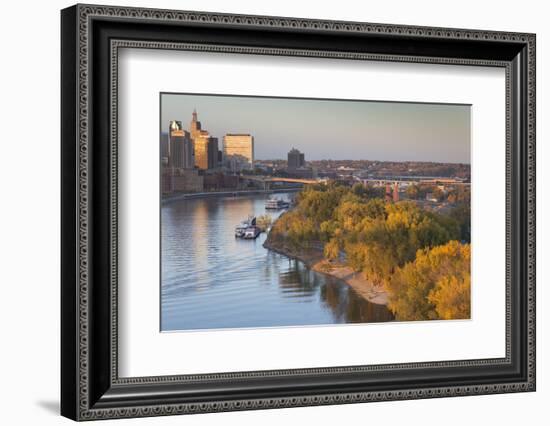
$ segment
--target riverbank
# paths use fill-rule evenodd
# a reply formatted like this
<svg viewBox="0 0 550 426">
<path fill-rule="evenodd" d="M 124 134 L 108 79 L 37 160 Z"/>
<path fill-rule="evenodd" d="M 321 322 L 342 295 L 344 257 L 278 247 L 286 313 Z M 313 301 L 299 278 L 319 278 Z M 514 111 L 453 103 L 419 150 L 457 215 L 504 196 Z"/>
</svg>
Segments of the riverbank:
<svg viewBox="0 0 550 426">
<path fill-rule="evenodd" d="M 298 252 L 286 246 L 282 243 L 275 243 L 268 238 L 262 245 L 267 249 L 291 258 L 303 262 L 306 266 L 315 271 L 341 280 L 354 289 L 356 293 L 371 303 L 381 305 L 387 305 L 388 301 L 388 295 L 386 291 L 368 282 L 361 273 L 357 273 L 351 268 L 340 262 L 334 261 L 329 261 L 324 258 L 322 246 L 314 247 L 307 249 L 302 249 Z"/>
</svg>

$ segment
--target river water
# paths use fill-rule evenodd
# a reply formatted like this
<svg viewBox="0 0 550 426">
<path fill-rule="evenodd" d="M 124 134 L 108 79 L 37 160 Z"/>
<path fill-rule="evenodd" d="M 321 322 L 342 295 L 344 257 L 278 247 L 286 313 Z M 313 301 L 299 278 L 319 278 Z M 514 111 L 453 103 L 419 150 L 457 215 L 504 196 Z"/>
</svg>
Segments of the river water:
<svg viewBox="0 0 550 426">
<path fill-rule="evenodd" d="M 235 239 L 234 227 L 249 215 L 269 214 L 275 219 L 282 211 L 266 212 L 264 204 L 269 195 L 257 194 L 237 197 L 225 196 L 181 200 L 163 204 L 161 210 L 161 330 L 166 331 L 252 327 L 277 327 L 390 321 L 392 316 L 385 307 L 367 302 L 348 286 L 339 280 L 308 269 L 303 263 L 265 249 L 262 245 L 267 235 L 262 234 L 255 240 Z M 276 196 L 288 199 L 293 195 L 289 193 Z"/>
</svg>

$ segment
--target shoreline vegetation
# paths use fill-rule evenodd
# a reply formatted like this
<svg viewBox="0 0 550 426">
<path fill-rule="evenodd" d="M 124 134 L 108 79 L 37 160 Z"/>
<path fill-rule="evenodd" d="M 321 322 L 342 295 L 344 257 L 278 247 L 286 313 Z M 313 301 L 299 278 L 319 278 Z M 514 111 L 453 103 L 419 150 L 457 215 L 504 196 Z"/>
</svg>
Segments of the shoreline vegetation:
<svg viewBox="0 0 550 426">
<path fill-rule="evenodd" d="M 279 217 L 271 226 L 264 247 L 291 258 L 300 260 L 310 268 L 343 281 L 369 302 L 387 306 L 398 321 L 441 319 L 470 319 L 470 193 L 462 190 L 454 194 L 453 208 L 445 213 L 427 211 L 412 200 L 397 201 L 389 200 L 380 189 L 359 184 L 350 187 L 331 183 L 327 185 L 310 185 L 297 194 L 294 207 Z"/>
</svg>

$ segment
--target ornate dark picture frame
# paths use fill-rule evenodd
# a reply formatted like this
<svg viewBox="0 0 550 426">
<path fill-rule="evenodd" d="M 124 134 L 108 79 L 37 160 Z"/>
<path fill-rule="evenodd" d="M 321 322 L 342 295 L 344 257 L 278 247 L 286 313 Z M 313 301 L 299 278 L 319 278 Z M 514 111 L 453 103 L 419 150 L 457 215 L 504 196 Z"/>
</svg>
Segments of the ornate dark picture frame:
<svg viewBox="0 0 550 426">
<path fill-rule="evenodd" d="M 535 391 L 535 35 L 531 34 L 253 16 L 82 5 L 76 5 L 61 11 L 62 89 L 61 148 L 62 178 L 61 389 L 61 414 L 75 420 L 84 420 L 254 409 L 528 391 Z M 506 179 L 507 212 L 506 217 L 506 354 L 504 358 L 440 362 L 227 373 L 199 375 L 123 378 L 118 377 L 117 276 L 117 52 L 120 47 L 191 50 L 351 59 L 503 67 L 506 71 L 507 150 Z"/>
</svg>

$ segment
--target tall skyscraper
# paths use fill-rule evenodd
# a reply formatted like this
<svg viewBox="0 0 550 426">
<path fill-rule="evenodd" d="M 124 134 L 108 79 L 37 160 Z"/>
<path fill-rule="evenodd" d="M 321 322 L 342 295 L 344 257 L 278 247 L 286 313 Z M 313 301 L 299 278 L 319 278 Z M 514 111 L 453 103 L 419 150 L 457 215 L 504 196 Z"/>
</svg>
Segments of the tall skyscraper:
<svg viewBox="0 0 550 426">
<path fill-rule="evenodd" d="M 210 169 L 214 169 L 219 167 L 218 158 L 219 146 L 218 142 L 218 138 L 216 137 L 209 136 L 208 139 L 209 139 L 208 148 L 208 161 L 209 161 L 208 165 Z"/>
<path fill-rule="evenodd" d="M 225 134 L 223 141 L 223 151 L 226 163 L 232 171 L 239 171 L 245 168 L 253 168 L 254 162 L 254 138 L 249 134 Z"/>
<path fill-rule="evenodd" d="M 184 130 L 180 121 L 171 121 L 169 126 L 168 149 L 168 163 L 169 167 L 190 169 L 194 167 L 193 145 L 191 140 L 190 133 Z"/>
<path fill-rule="evenodd" d="M 192 120 L 190 124 L 190 134 L 194 147 L 195 162 L 194 163 L 198 168 L 203 170 L 214 169 L 218 167 L 218 139 L 210 135 L 208 131 L 202 129 L 196 110 L 194 110 L 192 116 Z"/>
<path fill-rule="evenodd" d="M 206 170 L 210 169 L 214 169 L 218 167 L 218 139 L 214 137 L 202 135 L 194 140 L 195 154 L 195 165 L 200 169 Z"/>
<path fill-rule="evenodd" d="M 198 116 L 196 110 L 194 110 L 192 114 L 192 120 L 190 124 L 190 128 L 191 138 L 194 139 L 198 136 L 200 136 L 201 130 L 201 123 L 202 122 L 198 121 Z"/>
<path fill-rule="evenodd" d="M 295 169 L 306 166 L 305 165 L 305 158 L 304 153 L 302 153 L 298 150 L 294 148 L 292 148 L 288 153 L 288 169 Z"/>
</svg>

